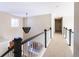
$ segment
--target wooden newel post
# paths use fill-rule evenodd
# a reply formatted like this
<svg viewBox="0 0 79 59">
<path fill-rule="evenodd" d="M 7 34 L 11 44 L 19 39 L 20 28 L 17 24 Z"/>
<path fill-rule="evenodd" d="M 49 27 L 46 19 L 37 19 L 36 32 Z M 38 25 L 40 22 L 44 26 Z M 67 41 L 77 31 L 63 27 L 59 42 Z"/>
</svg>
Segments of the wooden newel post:
<svg viewBox="0 0 79 59">
<path fill-rule="evenodd" d="M 46 29 L 44 30 L 45 34 L 45 48 L 47 48 L 47 30 Z"/>
<path fill-rule="evenodd" d="M 21 57 L 22 56 L 21 53 L 22 55 L 21 44 L 22 40 L 19 36 L 18 38 L 14 38 L 14 57 Z"/>
</svg>

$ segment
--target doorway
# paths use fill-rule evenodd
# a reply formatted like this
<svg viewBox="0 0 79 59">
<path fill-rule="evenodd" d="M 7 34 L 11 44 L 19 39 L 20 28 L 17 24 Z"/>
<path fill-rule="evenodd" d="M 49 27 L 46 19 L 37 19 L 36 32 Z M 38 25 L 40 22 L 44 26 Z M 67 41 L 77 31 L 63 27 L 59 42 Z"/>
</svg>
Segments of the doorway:
<svg viewBox="0 0 79 59">
<path fill-rule="evenodd" d="M 60 33 L 62 33 L 62 17 L 57 17 L 59 18 L 55 18 L 55 32 Z"/>
</svg>

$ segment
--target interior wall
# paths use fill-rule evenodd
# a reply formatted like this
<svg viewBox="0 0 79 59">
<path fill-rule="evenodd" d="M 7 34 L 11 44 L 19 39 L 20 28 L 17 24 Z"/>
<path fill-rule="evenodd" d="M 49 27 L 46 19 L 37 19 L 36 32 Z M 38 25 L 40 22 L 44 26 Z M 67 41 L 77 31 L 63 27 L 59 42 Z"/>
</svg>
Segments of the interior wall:
<svg viewBox="0 0 79 59">
<path fill-rule="evenodd" d="M 27 27 L 31 27 L 31 29 L 29 33 L 27 34 L 25 35 L 27 35 L 26 38 L 31 36 L 35 35 L 44 31 L 44 29 L 49 29 L 51 25 L 51 14 L 47 14 L 45 15 L 40 15 L 27 18 L 26 23 Z"/>
<path fill-rule="evenodd" d="M 64 26 L 67 27 L 68 29 L 72 29 L 73 32 L 74 30 L 74 17 L 72 16 L 64 16 L 63 19 L 63 28 Z"/>
<path fill-rule="evenodd" d="M 8 42 L 14 39 L 15 36 L 19 36 L 23 38 L 23 34 L 21 33 L 23 33 L 22 28 L 22 18 L 15 16 L 9 14 L 4 12 L 0 12 L 0 55 L 5 52 L 8 48 Z M 11 27 L 11 20 L 12 18 L 16 18 L 19 19 L 19 26 L 15 28 Z"/>
<path fill-rule="evenodd" d="M 79 2 L 75 2 L 74 5 L 74 32 L 75 30 L 74 37 L 74 55 L 75 57 L 79 57 Z"/>
<path fill-rule="evenodd" d="M 54 18 L 55 20 L 53 13 L 51 17 L 52 18 L 51 21 L 52 33 L 52 38 L 53 38 L 55 31 L 55 23 Z"/>
</svg>

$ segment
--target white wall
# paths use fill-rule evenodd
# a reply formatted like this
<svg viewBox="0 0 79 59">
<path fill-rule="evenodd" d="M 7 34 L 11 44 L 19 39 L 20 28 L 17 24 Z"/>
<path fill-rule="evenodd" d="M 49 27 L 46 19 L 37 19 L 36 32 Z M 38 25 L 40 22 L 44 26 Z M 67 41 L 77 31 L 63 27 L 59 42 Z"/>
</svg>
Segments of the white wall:
<svg viewBox="0 0 79 59">
<path fill-rule="evenodd" d="M 14 37 L 18 35 L 18 36 L 23 37 L 22 24 L 22 19 L 18 17 L 14 16 L 4 12 L 0 12 L 0 55 L 5 52 L 8 48 L 8 42 L 14 39 Z M 12 18 L 16 18 L 19 19 L 19 26 L 15 28 L 12 28 L 11 25 L 11 20 Z"/>
<path fill-rule="evenodd" d="M 53 14 L 52 13 L 51 19 L 52 17 L 51 21 L 52 33 L 52 38 L 53 38 L 55 31 L 55 20 L 54 22 L 55 18 Z"/>
<path fill-rule="evenodd" d="M 75 15 L 74 20 L 74 32 L 75 30 L 74 37 L 74 55 L 75 57 L 79 57 L 79 2 L 75 2 L 74 7 L 74 17 Z"/>
<path fill-rule="evenodd" d="M 28 36 L 26 37 L 35 35 L 44 31 L 44 29 L 49 29 L 51 25 L 51 14 L 44 14 L 46 15 L 41 15 L 30 17 L 26 20 L 26 23 L 27 27 L 31 27 L 31 29 Z"/>
</svg>

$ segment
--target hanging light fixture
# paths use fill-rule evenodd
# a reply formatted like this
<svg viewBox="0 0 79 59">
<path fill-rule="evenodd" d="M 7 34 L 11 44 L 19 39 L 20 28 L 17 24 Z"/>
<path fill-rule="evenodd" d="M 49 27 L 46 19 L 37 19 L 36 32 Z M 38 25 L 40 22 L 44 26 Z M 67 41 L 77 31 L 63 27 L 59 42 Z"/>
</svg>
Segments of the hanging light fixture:
<svg viewBox="0 0 79 59">
<path fill-rule="evenodd" d="M 22 27 L 23 31 L 26 33 L 28 33 L 30 31 L 31 27 L 26 27 L 26 21 L 25 21 L 27 17 L 28 13 L 26 13 L 26 18 L 24 20 L 24 27 Z"/>
</svg>

